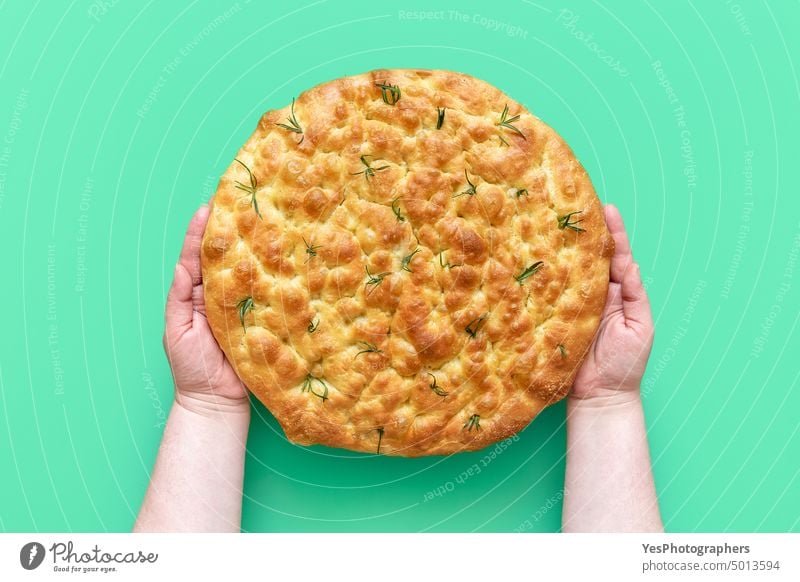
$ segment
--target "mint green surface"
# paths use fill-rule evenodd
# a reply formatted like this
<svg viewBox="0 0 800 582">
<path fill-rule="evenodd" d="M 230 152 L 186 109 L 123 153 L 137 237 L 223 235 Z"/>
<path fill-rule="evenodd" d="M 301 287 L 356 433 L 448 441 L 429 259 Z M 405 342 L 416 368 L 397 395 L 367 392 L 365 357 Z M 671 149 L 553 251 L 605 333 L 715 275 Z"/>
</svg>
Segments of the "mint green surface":
<svg viewBox="0 0 800 582">
<path fill-rule="evenodd" d="M 800 302 L 800 212 L 798 171 L 800 119 L 798 3 L 757 1 L 591 2 L 558 3 L 517 1 L 473 2 L 140 2 L 67 2 L 0 1 L 0 248 L 4 249 L 0 303 L 3 307 L 0 380 L 0 531 L 124 531 L 130 529 L 148 480 L 172 394 L 171 376 L 161 346 L 164 298 L 188 218 L 213 191 L 218 178 L 265 110 L 283 106 L 301 91 L 327 80 L 380 67 L 446 68 L 469 73 L 499 86 L 560 132 L 586 166 L 602 199 L 621 207 L 650 294 L 658 330 L 643 390 L 656 480 L 668 531 L 800 531 L 798 309 Z M 274 418 L 256 405 L 248 451 L 243 528 L 250 531 L 550 531 L 559 529 L 565 452 L 564 403 L 546 411 L 510 447 L 484 466 L 485 451 L 446 458 L 378 458 L 321 447 L 301 448 L 287 443 Z M 411 17 L 419 9 L 443 11 L 424 22 Z M 477 462 L 482 471 L 465 479 L 459 476 Z"/>
</svg>

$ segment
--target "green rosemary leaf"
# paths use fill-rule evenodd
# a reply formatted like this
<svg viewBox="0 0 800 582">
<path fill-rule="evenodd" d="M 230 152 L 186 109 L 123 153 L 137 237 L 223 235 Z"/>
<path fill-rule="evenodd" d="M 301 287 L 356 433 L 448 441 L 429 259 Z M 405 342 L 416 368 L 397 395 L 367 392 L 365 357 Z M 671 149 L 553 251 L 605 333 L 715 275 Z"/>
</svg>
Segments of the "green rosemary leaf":
<svg viewBox="0 0 800 582">
<path fill-rule="evenodd" d="M 509 109 L 507 104 L 506 104 L 502 113 L 500 120 L 496 125 L 502 127 L 509 129 L 522 137 L 526 139 L 525 135 L 520 129 L 512 124 L 520 119 L 520 115 L 517 115 L 510 118 L 508 116 Z"/>
<path fill-rule="evenodd" d="M 460 193 L 454 195 L 451 197 L 456 198 L 465 195 L 473 196 L 477 193 L 476 189 L 476 185 L 472 183 L 469 177 L 466 168 L 465 170 L 465 176 L 469 187 L 464 191 Z"/>
<path fill-rule="evenodd" d="M 375 430 L 378 432 L 378 442 L 376 454 L 380 454 L 380 451 L 382 438 L 384 434 L 384 427 L 380 427 Z"/>
<path fill-rule="evenodd" d="M 527 190 L 528 189 L 517 189 L 517 191 L 515 193 L 516 198 L 519 198 L 524 195 L 524 196 L 528 196 L 529 194 Z"/>
<path fill-rule="evenodd" d="M 557 346 L 560 352 L 562 358 L 566 358 L 567 354 L 567 352 L 565 346 L 562 344 L 558 344 L 558 346 Z"/>
<path fill-rule="evenodd" d="M 375 83 L 381 89 L 382 97 L 383 101 L 388 104 L 393 106 L 398 102 L 401 97 L 401 92 L 400 88 L 396 85 L 392 85 L 385 83 Z"/>
<path fill-rule="evenodd" d="M 578 223 L 582 222 L 582 218 L 578 220 L 571 221 L 572 216 L 582 213 L 582 209 L 578 211 L 574 211 L 562 216 L 558 216 L 558 228 L 563 230 L 565 228 L 573 230 L 576 232 L 586 232 L 583 228 L 577 226 Z"/>
<path fill-rule="evenodd" d="M 438 131 L 442 127 L 445 117 L 446 108 L 441 108 L 437 107 L 437 119 L 436 128 Z"/>
<path fill-rule="evenodd" d="M 446 268 L 450 269 L 453 268 L 463 266 L 463 264 L 451 264 L 449 261 L 446 263 L 443 262 L 443 251 L 439 253 L 439 261 L 440 265 L 443 269 Z"/>
<path fill-rule="evenodd" d="M 509 147 L 510 145 L 507 141 L 502 135 L 497 135 L 498 139 L 500 142 L 502 146 Z"/>
<path fill-rule="evenodd" d="M 321 319 L 317 318 L 316 321 L 314 319 L 310 320 L 309 325 L 308 323 L 307 329 L 309 333 L 313 333 L 317 330 L 319 326 L 320 320 Z"/>
<path fill-rule="evenodd" d="M 245 315 L 249 311 L 253 311 L 254 307 L 254 303 L 252 297 L 246 297 L 237 303 L 237 308 L 241 325 L 246 333 Z"/>
<path fill-rule="evenodd" d="M 521 286 L 526 279 L 540 270 L 544 264 L 543 261 L 537 261 L 525 269 L 519 274 L 515 278 Z"/>
<path fill-rule="evenodd" d="M 306 263 L 312 258 L 317 256 L 317 249 L 322 248 L 321 245 L 311 245 L 303 236 L 302 239 L 306 247 L 305 251 L 307 255 Z"/>
<path fill-rule="evenodd" d="M 367 353 L 382 353 L 382 351 L 375 345 L 365 341 L 361 341 L 357 342 L 362 350 L 358 352 L 354 358 L 354 359 L 362 354 Z"/>
<path fill-rule="evenodd" d="M 360 156 L 360 160 L 365 167 L 365 169 L 359 172 L 350 173 L 353 175 L 359 175 L 363 174 L 368 182 L 369 178 L 375 175 L 376 172 L 384 170 L 390 167 L 387 165 L 376 167 L 372 167 L 370 162 L 366 159 L 373 156 L 365 155 Z"/>
<path fill-rule="evenodd" d="M 471 338 L 475 338 L 479 329 L 483 324 L 485 320 L 488 316 L 488 312 L 475 319 L 470 322 L 464 329 Z"/>
<path fill-rule="evenodd" d="M 247 172 L 249 176 L 249 180 L 250 184 L 248 185 L 238 181 L 235 181 L 235 187 L 250 194 L 251 196 L 251 203 L 259 219 L 263 219 L 258 207 L 258 203 L 256 198 L 257 184 L 257 180 L 247 165 L 246 165 L 238 159 L 235 159 Z"/>
<path fill-rule="evenodd" d="M 464 423 L 463 428 L 471 432 L 474 429 L 479 431 L 481 427 L 480 426 L 480 415 L 474 414 L 469 417 L 469 419 Z"/>
<path fill-rule="evenodd" d="M 287 123 L 276 123 L 277 126 L 292 132 L 303 135 L 303 136 L 298 144 L 303 142 L 304 139 L 303 130 L 296 117 L 294 111 L 295 100 L 293 97 L 291 108 L 291 115 L 287 119 Z"/>
<path fill-rule="evenodd" d="M 402 270 L 404 270 L 408 272 L 412 272 L 410 265 L 412 259 L 413 259 L 414 255 L 421 251 L 418 247 L 410 254 L 404 257 L 401 262 L 401 266 Z"/>
<path fill-rule="evenodd" d="M 435 394 L 439 396 L 446 397 L 449 393 L 437 385 L 437 377 L 430 373 L 427 374 L 432 378 L 432 382 L 429 384 L 430 388 Z"/>
<path fill-rule="evenodd" d="M 401 210 L 399 206 L 399 198 L 392 199 L 391 207 L 396 217 L 398 222 L 403 222 L 407 219 L 402 215 Z"/>
<path fill-rule="evenodd" d="M 309 373 L 306 377 L 302 389 L 303 392 L 309 392 L 322 399 L 323 402 L 328 399 L 328 387 L 322 379 L 314 376 Z M 317 387 L 313 386 L 315 381 L 317 383 Z"/>
<path fill-rule="evenodd" d="M 373 286 L 370 292 L 376 288 L 382 283 L 385 276 L 390 274 L 389 272 L 385 272 L 377 274 L 373 274 L 369 271 L 369 267 L 365 265 L 365 270 L 367 274 L 367 279 L 366 283 L 366 287 Z"/>
</svg>

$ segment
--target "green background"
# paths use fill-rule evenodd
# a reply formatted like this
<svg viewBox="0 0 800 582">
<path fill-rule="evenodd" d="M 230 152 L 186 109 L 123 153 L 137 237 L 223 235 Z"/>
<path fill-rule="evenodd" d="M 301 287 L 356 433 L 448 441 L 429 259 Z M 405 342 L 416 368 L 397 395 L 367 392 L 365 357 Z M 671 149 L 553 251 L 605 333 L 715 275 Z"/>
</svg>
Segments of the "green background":
<svg viewBox="0 0 800 582">
<path fill-rule="evenodd" d="M 446 68 L 470 73 L 502 88 L 563 134 L 586 166 L 602 199 L 620 206 L 652 300 L 658 332 L 643 389 L 656 481 L 668 531 L 799 531 L 800 521 L 798 351 L 800 215 L 799 189 L 800 88 L 793 56 L 800 54 L 798 2 L 531 2 L 520 0 L 448 4 L 437 0 L 388 2 L 101 2 L 63 2 L 0 2 L 0 244 L 3 250 L 0 397 L 0 530 L 129 531 L 146 487 L 172 394 L 171 376 L 161 346 L 164 298 L 187 222 L 267 109 L 283 106 L 301 91 L 327 80 L 380 67 Z M 564 403 L 548 410 L 478 474 L 460 483 L 458 477 L 489 451 L 421 459 L 371 457 L 322 447 L 300 448 L 287 443 L 274 419 L 260 406 L 255 407 L 247 458 L 243 529 L 251 531 L 553 531 L 559 529 L 565 453 Z M 407 14 L 423 8 L 444 11 L 437 20 L 415 21 Z M 519 27 L 492 30 L 483 17 Z"/>
</svg>

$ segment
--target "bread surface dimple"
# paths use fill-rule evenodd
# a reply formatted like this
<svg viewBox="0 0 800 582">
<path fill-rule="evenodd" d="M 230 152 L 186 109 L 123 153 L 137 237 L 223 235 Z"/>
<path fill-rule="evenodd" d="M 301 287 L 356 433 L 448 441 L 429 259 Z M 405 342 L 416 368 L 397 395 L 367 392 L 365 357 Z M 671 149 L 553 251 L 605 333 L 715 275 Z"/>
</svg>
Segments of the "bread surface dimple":
<svg viewBox="0 0 800 582">
<path fill-rule="evenodd" d="M 565 396 L 593 339 L 605 303 L 613 242 L 604 223 L 602 206 L 583 167 L 557 133 L 495 87 L 467 75 L 448 71 L 386 69 L 330 81 L 304 92 L 289 106 L 263 114 L 255 131 L 220 180 L 201 248 L 207 315 L 212 332 L 243 381 L 279 420 L 289 439 L 301 444 L 322 444 L 367 452 L 411 456 L 450 453 L 481 448 L 521 430 L 546 406 Z M 576 212 L 566 227 L 559 219 Z"/>
</svg>

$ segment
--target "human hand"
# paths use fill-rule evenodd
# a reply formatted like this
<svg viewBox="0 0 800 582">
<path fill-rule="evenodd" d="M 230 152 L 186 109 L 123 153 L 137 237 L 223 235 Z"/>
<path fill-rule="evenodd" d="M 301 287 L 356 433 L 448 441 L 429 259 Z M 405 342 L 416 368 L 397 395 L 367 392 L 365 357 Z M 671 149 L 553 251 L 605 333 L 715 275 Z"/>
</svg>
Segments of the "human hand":
<svg viewBox="0 0 800 582">
<path fill-rule="evenodd" d="M 616 401 L 628 401 L 639 397 L 639 386 L 644 373 L 652 346 L 654 329 L 649 301 L 641 280 L 639 267 L 633 260 L 630 246 L 621 215 L 616 207 L 608 204 L 604 209 L 606 222 L 615 243 L 615 250 L 610 267 L 610 281 L 606 305 L 596 337 L 575 379 L 570 397 L 575 400 L 591 401 L 600 405 Z"/>
<path fill-rule="evenodd" d="M 246 388 L 241 382 L 216 341 L 206 319 L 200 259 L 200 250 L 202 238 L 209 215 L 209 206 L 203 206 L 196 211 L 188 227 L 179 261 L 175 268 L 174 279 L 167 298 L 165 313 L 165 328 L 163 343 L 174 377 L 176 402 L 187 409 L 205 415 L 221 412 L 249 412 L 249 401 Z"/>
</svg>

